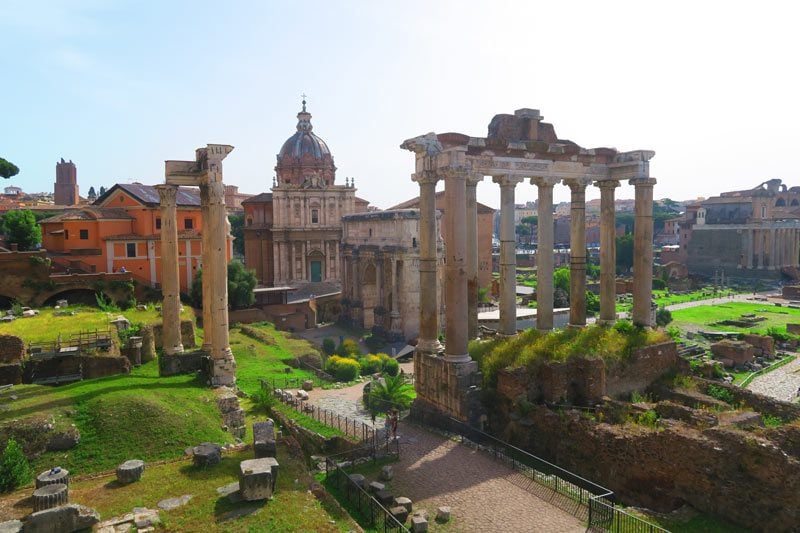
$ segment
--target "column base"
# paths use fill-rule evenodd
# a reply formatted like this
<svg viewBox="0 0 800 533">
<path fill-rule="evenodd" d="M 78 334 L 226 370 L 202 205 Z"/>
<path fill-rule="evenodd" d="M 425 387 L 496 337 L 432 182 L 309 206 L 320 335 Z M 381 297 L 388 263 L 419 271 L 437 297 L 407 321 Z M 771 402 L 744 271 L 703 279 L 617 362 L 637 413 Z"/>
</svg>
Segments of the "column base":
<svg viewBox="0 0 800 533">
<path fill-rule="evenodd" d="M 430 340 L 426 340 L 420 339 L 416 347 L 416 350 L 424 353 L 434 355 L 438 355 L 443 352 L 444 348 L 440 342 L 436 339 Z"/>
<path fill-rule="evenodd" d="M 449 354 L 445 353 L 444 358 L 445 362 L 452 363 L 467 363 L 471 361 L 471 357 L 467 354 Z"/>
<path fill-rule="evenodd" d="M 612 326 L 616 323 L 616 319 L 598 319 L 596 323 L 602 326 Z"/>
<path fill-rule="evenodd" d="M 228 346 L 223 352 L 221 357 L 212 357 L 210 372 L 210 379 L 212 387 L 227 386 L 234 386 L 236 382 L 236 377 L 235 373 L 236 367 L 236 363 L 231 350 Z"/>
<path fill-rule="evenodd" d="M 412 413 L 416 409 L 421 416 L 430 413 L 440 413 L 444 418 L 451 417 L 470 423 L 478 424 L 483 411 L 480 399 L 480 388 L 482 377 L 476 361 L 461 363 L 452 363 L 441 357 L 417 351 L 414 355 L 415 386 L 418 394 L 412 409 Z"/>
<path fill-rule="evenodd" d="M 184 352 L 184 348 L 182 344 L 178 344 L 174 346 L 171 349 L 165 346 L 164 348 L 163 348 L 166 355 L 174 355 L 179 354 Z"/>
<path fill-rule="evenodd" d="M 574 329 L 582 329 L 586 327 L 586 326 L 585 322 L 584 324 L 569 324 L 568 323 L 567 328 Z"/>
<path fill-rule="evenodd" d="M 201 350 L 210 354 L 212 350 L 212 344 L 210 343 L 203 343 L 201 347 Z"/>
</svg>

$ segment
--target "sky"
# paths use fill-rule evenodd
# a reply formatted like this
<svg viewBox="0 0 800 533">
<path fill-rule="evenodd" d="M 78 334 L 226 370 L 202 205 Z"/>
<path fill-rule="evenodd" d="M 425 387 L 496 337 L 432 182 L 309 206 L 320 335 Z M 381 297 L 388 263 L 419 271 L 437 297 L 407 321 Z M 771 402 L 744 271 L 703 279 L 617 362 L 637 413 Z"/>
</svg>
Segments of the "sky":
<svg viewBox="0 0 800 533">
<path fill-rule="evenodd" d="M 538 109 L 560 136 L 587 148 L 607 146 L 621 150 L 650 149 L 657 153 L 650 166 L 657 198 L 690 199 L 751 187 L 775 177 L 790 185 L 800 185 L 796 152 L 800 144 L 800 95 L 798 61 L 800 38 L 792 1 L 667 2 L 492 0 L 314 1 L 67 1 L 1 0 L 0 7 L 0 94 L 3 104 L 0 156 L 20 166 L 20 173 L 0 186 L 18 185 L 27 192 L 52 191 L 59 158 L 75 161 L 82 196 L 92 187 L 136 181 L 153 184 L 163 181 L 165 159 L 194 159 L 194 149 L 213 142 L 236 146 L 224 163 L 224 181 L 250 193 L 266 192 L 271 185 L 278 150 L 295 129 L 302 94 L 306 94 L 315 132 L 330 146 L 337 168 L 337 184 L 353 176 L 360 197 L 383 209 L 419 194 L 411 178 L 414 155 L 399 148 L 402 140 L 432 131 L 484 136 L 492 116 L 525 107 Z M 499 208 L 499 188 L 488 177 L 478 187 L 478 201 Z M 524 183 L 516 188 L 517 203 L 536 199 L 536 187 Z M 567 201 L 570 191 L 563 185 L 555 190 L 555 201 Z M 617 188 L 617 198 L 633 198 L 633 186 Z M 600 196 L 591 187 L 586 198 Z"/>
</svg>

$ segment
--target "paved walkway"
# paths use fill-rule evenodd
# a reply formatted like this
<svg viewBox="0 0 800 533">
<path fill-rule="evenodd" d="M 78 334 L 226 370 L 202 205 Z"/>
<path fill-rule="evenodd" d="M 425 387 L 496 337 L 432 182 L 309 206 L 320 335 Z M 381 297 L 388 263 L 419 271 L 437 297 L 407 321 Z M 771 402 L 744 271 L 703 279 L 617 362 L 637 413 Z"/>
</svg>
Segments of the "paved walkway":
<svg viewBox="0 0 800 533">
<path fill-rule="evenodd" d="M 396 496 L 408 496 L 414 503 L 414 509 L 426 509 L 432 521 L 438 507 L 446 505 L 451 507 L 454 521 L 449 531 L 510 532 L 584 532 L 586 527 L 573 515 L 577 510 L 573 502 L 537 484 L 530 485 L 528 479 L 482 453 L 412 424 L 401 421 L 398 430 L 401 446 L 401 459 L 394 467 L 395 476 L 388 486 Z M 358 403 L 363 385 L 357 385 L 346 389 L 316 390 L 310 392 L 310 402 L 343 415 L 369 420 L 369 415 L 359 408 Z"/>
<path fill-rule="evenodd" d="M 797 397 L 797 393 L 800 388 L 800 356 L 793 361 L 774 370 L 766 374 L 757 377 L 746 387 L 751 391 L 783 401 L 795 401 Z"/>
</svg>

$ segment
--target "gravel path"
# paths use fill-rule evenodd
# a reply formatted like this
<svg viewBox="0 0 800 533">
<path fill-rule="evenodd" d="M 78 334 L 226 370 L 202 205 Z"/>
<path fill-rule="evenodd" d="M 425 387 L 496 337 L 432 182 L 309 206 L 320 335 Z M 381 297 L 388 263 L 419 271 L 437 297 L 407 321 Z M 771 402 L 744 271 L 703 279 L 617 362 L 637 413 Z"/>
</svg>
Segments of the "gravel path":
<svg viewBox="0 0 800 533">
<path fill-rule="evenodd" d="M 412 424 L 401 421 L 397 430 L 401 445 L 401 460 L 394 465 L 395 476 L 388 486 L 395 495 L 409 497 L 414 503 L 414 509 L 426 509 L 432 519 L 438 507 L 446 505 L 452 507 L 454 531 L 506 532 L 515 531 L 543 531 L 560 533 L 585 531 L 585 526 L 573 515 L 577 510 L 573 502 L 535 484 L 529 489 L 527 479 L 484 454 Z M 346 389 L 314 390 L 309 393 L 309 402 L 346 416 L 358 418 L 371 424 L 370 416 L 359 407 L 363 383 Z"/>
<path fill-rule="evenodd" d="M 772 371 L 766 374 L 757 377 L 746 387 L 751 391 L 784 401 L 794 401 L 797 397 L 797 393 L 800 388 L 800 358 L 796 358 L 795 360 Z"/>
</svg>

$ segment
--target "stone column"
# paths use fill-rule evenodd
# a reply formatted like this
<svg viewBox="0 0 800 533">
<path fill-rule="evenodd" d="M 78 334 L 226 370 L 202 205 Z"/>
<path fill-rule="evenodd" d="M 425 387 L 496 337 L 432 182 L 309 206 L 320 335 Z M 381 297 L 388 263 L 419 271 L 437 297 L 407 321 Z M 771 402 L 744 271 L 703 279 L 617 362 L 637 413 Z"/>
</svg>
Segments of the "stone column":
<svg viewBox="0 0 800 533">
<path fill-rule="evenodd" d="M 565 181 L 571 190 L 570 223 L 570 326 L 582 327 L 586 325 L 586 251 L 585 228 L 585 189 L 589 181 L 584 179 L 570 179 Z"/>
<path fill-rule="evenodd" d="M 165 354 L 172 355 L 183 352 L 180 329 L 180 296 L 178 250 L 177 206 L 176 199 L 178 187 L 174 185 L 163 184 L 155 186 L 159 193 L 161 206 L 161 265 L 162 269 L 161 282 L 162 297 L 163 347 Z"/>
<path fill-rule="evenodd" d="M 468 294 L 467 285 L 466 192 L 466 172 L 462 170 L 448 169 L 444 171 L 445 185 L 445 218 L 445 241 L 446 249 L 445 272 L 445 306 L 446 312 L 445 361 L 455 363 L 462 363 L 471 361 L 468 351 Z"/>
<path fill-rule="evenodd" d="M 466 230 L 467 262 L 468 306 L 468 339 L 474 339 L 478 337 L 478 249 L 477 208 L 477 196 L 476 191 L 478 183 L 483 180 L 483 176 L 471 174 L 467 176 L 466 187 Z"/>
<path fill-rule="evenodd" d="M 212 299 L 206 296 L 211 295 L 211 290 L 212 274 L 208 268 L 212 262 L 211 258 L 213 245 L 211 238 L 211 231 L 209 226 L 210 216 L 209 195 L 208 186 L 202 183 L 200 187 L 202 227 L 201 243 L 202 249 L 202 279 L 203 307 L 202 311 L 203 325 L 203 331 L 204 335 L 202 348 L 206 353 L 211 353 L 212 349 L 212 343 L 213 329 L 212 324 L 213 320 L 212 315 Z"/>
<path fill-rule="evenodd" d="M 553 215 L 553 186 L 558 180 L 554 178 L 537 177 L 531 179 L 531 184 L 537 185 L 538 193 L 538 209 L 537 216 L 538 220 L 537 251 L 537 314 L 536 325 L 539 330 L 548 331 L 553 329 L 553 298 L 554 294 L 553 275 L 554 270 L 553 263 L 554 236 Z"/>
<path fill-rule="evenodd" d="M 619 186 L 619 182 L 615 180 L 601 181 L 596 183 L 601 192 L 601 216 L 600 239 L 600 312 L 599 323 L 604 324 L 612 324 L 616 318 L 616 250 L 615 209 L 614 200 L 615 188 Z"/>
<path fill-rule="evenodd" d="M 513 335 L 517 334 L 516 313 L 516 238 L 514 222 L 515 196 L 515 186 L 523 180 L 521 178 L 505 175 L 493 177 L 493 182 L 498 183 L 501 189 L 500 239 L 501 244 L 499 264 L 500 268 L 500 317 L 499 332 L 505 335 Z"/>
<path fill-rule="evenodd" d="M 392 324 L 400 317 L 399 308 L 399 285 L 397 271 L 397 263 L 396 259 L 393 255 L 391 258 L 391 274 L 392 292 L 391 312 Z"/>
<path fill-rule="evenodd" d="M 635 187 L 634 257 L 633 262 L 633 309 L 632 316 L 634 324 L 647 327 L 652 326 L 651 313 L 653 254 L 653 188 L 656 180 L 652 178 L 635 178 L 628 181 Z"/>
<path fill-rule="evenodd" d="M 746 253 L 746 269 L 753 269 L 754 242 L 755 238 L 755 230 L 751 229 L 747 229 Z"/>
<path fill-rule="evenodd" d="M 763 269 L 764 265 L 764 240 L 762 231 L 759 229 L 754 229 L 753 233 L 756 240 L 755 242 L 757 266 L 758 269 Z"/>
<path fill-rule="evenodd" d="M 427 353 L 436 354 L 440 352 L 442 348 L 438 340 L 439 325 L 437 303 L 437 232 L 435 198 L 435 189 L 438 178 L 434 171 L 426 170 L 413 175 L 412 179 L 420 186 L 419 257 L 420 295 L 420 330 L 417 350 Z"/>
<path fill-rule="evenodd" d="M 211 274 L 212 328 L 212 349 L 211 353 L 212 363 L 211 381 L 213 386 L 231 386 L 235 384 L 235 363 L 229 342 L 227 267 L 228 260 L 227 255 L 227 212 L 224 200 L 224 185 L 211 162 L 207 184 L 209 201 L 209 218 L 206 222 L 210 235 L 211 245 L 209 270 Z"/>
</svg>

